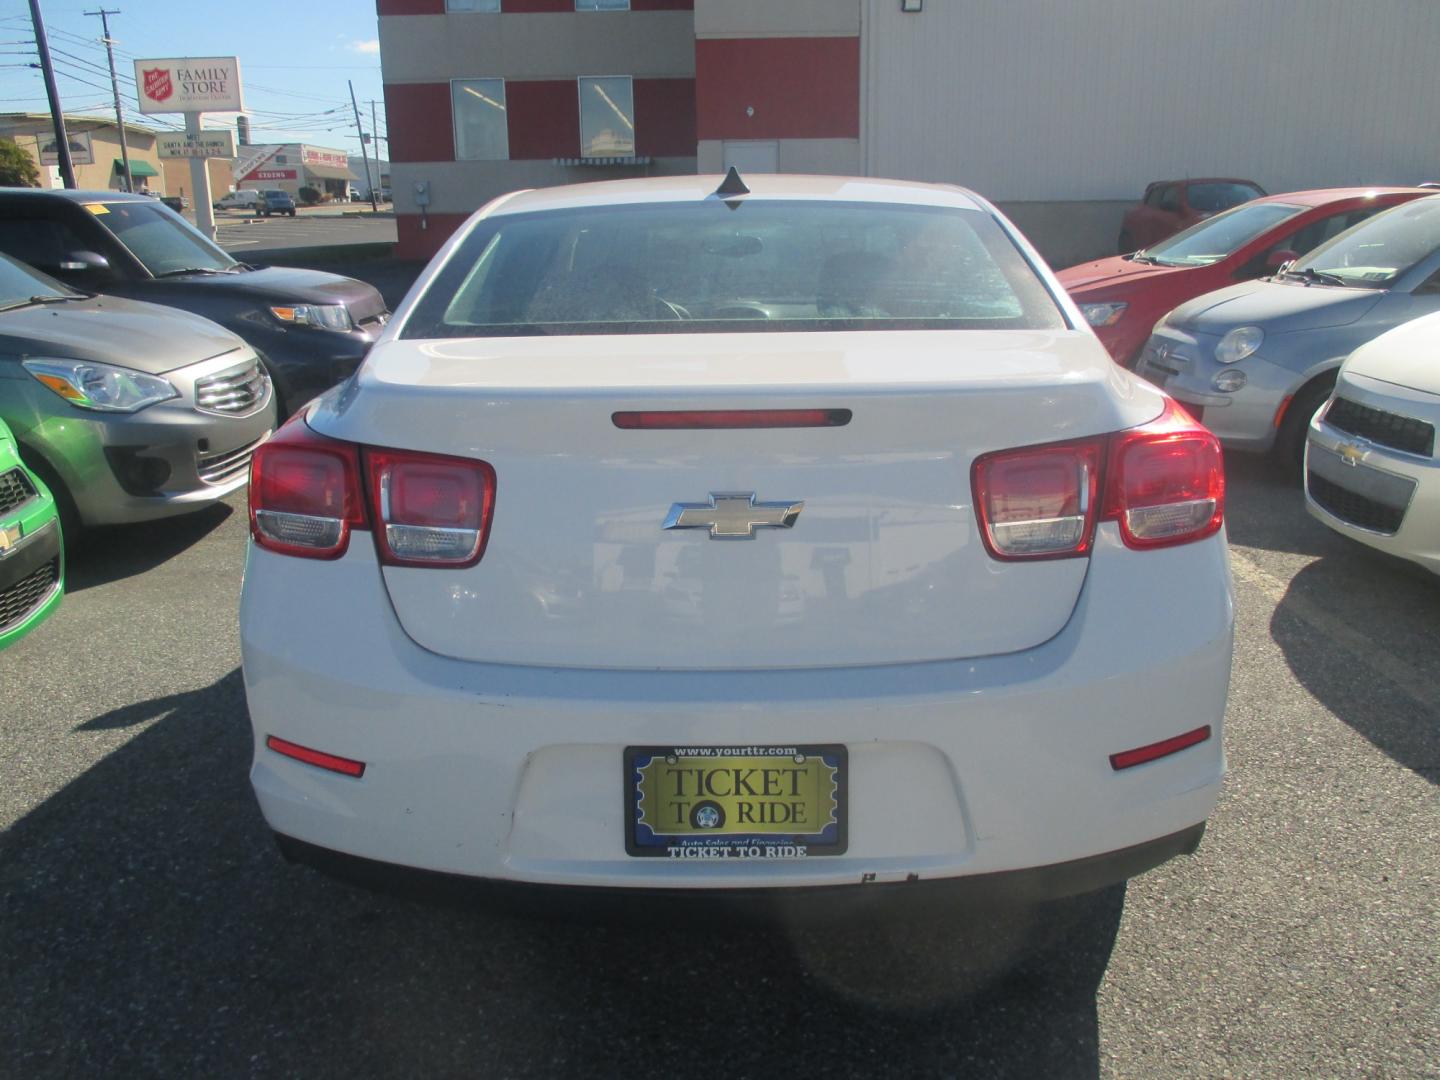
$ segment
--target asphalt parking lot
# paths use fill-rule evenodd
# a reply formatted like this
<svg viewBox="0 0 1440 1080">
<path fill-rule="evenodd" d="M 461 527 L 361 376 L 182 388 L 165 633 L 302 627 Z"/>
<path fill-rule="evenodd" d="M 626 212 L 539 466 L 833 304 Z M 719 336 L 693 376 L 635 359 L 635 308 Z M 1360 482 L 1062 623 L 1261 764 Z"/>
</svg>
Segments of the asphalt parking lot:
<svg viewBox="0 0 1440 1080">
<path fill-rule="evenodd" d="M 0 659 L 0 1076 L 671 1075 L 720 1069 L 728 1076 L 811 1075 L 1163 1076 L 1436 1075 L 1440 1068 L 1440 911 L 1440 694 L 1440 581 L 1341 541 L 1304 515 L 1299 492 L 1258 461 L 1232 458 L 1230 520 L 1238 603 L 1238 635 L 1227 739 L 1231 776 L 1202 849 L 1097 900 L 1049 965 L 967 997 L 979 919 L 819 930 L 612 927 L 536 922 L 474 908 L 440 907 L 359 891 L 280 861 L 247 788 L 249 745 L 234 619 L 247 532 L 242 499 L 172 523 L 97 533 L 70 566 L 70 590 L 60 614 Z"/>
<path fill-rule="evenodd" d="M 396 223 L 393 215 L 369 216 L 368 209 L 364 216 L 346 216 L 341 213 L 302 213 L 293 218 L 277 216 L 258 218 L 231 211 L 217 211 L 215 216 L 218 243 L 236 257 L 246 261 L 255 261 L 268 252 L 279 252 L 287 249 L 369 244 L 393 244 L 396 240 Z"/>
</svg>

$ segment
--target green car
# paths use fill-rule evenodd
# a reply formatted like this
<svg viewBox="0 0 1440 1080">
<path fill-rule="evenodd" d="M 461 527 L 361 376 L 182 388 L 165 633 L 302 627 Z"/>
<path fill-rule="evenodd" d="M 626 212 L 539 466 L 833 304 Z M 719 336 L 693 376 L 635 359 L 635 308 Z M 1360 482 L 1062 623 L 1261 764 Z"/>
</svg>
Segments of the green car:
<svg viewBox="0 0 1440 1080">
<path fill-rule="evenodd" d="M 15 441 L 8 427 L 0 420 L 0 651 L 27 634 L 59 607 L 64 585 L 64 566 L 61 531 L 55 501 L 44 484 L 21 463 Z"/>
</svg>

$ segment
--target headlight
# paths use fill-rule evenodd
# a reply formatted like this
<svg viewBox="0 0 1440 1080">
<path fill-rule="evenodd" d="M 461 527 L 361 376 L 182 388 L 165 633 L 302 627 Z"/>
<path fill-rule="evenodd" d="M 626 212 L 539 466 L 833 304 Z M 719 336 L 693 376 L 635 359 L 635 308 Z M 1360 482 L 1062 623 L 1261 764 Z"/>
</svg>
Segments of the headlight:
<svg viewBox="0 0 1440 1080">
<path fill-rule="evenodd" d="M 1093 327 L 1105 327 L 1117 323 L 1129 305 L 1125 302 L 1081 303 L 1080 310 L 1089 324 Z"/>
<path fill-rule="evenodd" d="M 166 379 L 117 366 L 97 362 L 59 359 L 28 359 L 23 361 L 24 368 L 41 383 L 75 406 L 96 411 L 130 413 L 178 396 L 178 390 Z"/>
<path fill-rule="evenodd" d="M 1264 339 L 1264 333 L 1261 328 L 1253 326 L 1245 326 L 1233 329 L 1224 335 L 1214 350 L 1215 359 L 1222 364 L 1230 364 L 1238 362 L 1248 357 L 1257 351 Z"/>
<path fill-rule="evenodd" d="M 324 305 L 303 304 L 287 306 L 273 306 L 269 309 L 275 317 L 283 322 L 298 325 L 305 325 L 338 332 L 344 332 L 352 329 L 352 323 L 347 309 L 342 305 Z"/>
</svg>

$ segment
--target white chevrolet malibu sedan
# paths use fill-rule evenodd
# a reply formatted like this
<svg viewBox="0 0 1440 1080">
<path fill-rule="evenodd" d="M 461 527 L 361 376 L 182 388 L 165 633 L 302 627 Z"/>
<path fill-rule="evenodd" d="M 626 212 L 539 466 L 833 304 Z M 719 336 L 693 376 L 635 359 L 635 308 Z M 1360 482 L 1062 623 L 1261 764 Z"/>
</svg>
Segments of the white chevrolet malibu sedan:
<svg viewBox="0 0 1440 1080">
<path fill-rule="evenodd" d="M 904 892 L 1056 899 L 1120 881 L 1195 847 L 1218 794 L 1233 628 L 1218 441 L 1158 390 L 1116 366 L 1032 248 L 987 201 L 956 187 L 824 177 L 732 175 L 554 187 L 504 196 L 476 213 L 433 260 L 355 377 L 283 427 L 254 457 L 241 626 L 258 801 L 285 854 L 328 868 L 392 869 L 523 885 L 525 896 L 595 886 L 617 895 L 842 899 Z"/>
</svg>

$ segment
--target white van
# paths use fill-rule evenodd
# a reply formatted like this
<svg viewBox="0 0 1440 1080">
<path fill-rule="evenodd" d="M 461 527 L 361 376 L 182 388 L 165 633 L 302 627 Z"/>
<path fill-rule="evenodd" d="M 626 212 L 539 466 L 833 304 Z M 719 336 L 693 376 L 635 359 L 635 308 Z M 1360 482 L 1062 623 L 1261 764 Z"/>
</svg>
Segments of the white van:
<svg viewBox="0 0 1440 1080">
<path fill-rule="evenodd" d="M 258 208 L 263 202 L 261 192 L 253 190 L 240 190 L 229 193 L 214 204 L 215 208 L 222 209 L 242 209 L 253 210 Z"/>
</svg>

